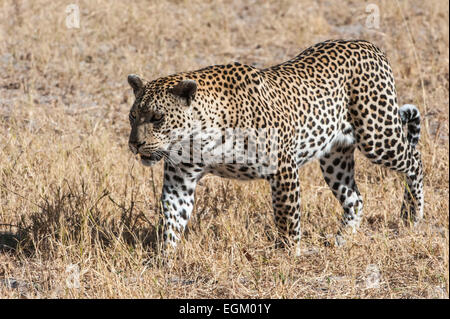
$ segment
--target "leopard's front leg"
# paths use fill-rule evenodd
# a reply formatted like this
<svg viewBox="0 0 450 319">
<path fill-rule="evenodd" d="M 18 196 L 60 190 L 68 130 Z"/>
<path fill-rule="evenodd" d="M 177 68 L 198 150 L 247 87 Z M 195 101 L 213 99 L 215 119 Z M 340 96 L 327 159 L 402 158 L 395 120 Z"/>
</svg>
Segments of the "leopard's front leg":
<svg viewBox="0 0 450 319">
<path fill-rule="evenodd" d="M 164 218 L 163 221 L 163 229 L 164 251 L 167 251 L 167 248 L 175 248 L 183 233 L 191 215 L 194 205 L 194 197 L 196 185 L 202 174 L 202 169 L 198 167 L 190 165 L 182 164 L 178 166 L 174 166 L 167 162 L 164 164 L 164 180 L 161 200 Z"/>
<path fill-rule="evenodd" d="M 292 157 L 286 156 L 280 160 L 278 169 L 275 174 L 270 175 L 269 181 L 271 186 L 274 217 L 275 223 L 281 236 L 281 243 L 283 244 L 290 243 L 295 245 L 296 250 L 295 252 L 297 256 L 300 255 L 300 241 L 301 237 L 300 224 L 300 186 L 297 165 Z"/>
</svg>

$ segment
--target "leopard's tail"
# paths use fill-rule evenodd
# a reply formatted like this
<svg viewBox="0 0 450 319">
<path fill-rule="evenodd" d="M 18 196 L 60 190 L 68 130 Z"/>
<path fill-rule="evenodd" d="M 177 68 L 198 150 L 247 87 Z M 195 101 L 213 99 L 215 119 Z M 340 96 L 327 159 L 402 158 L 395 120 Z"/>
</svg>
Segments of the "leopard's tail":
<svg viewBox="0 0 450 319">
<path fill-rule="evenodd" d="M 399 110 L 400 117 L 403 125 L 407 125 L 407 138 L 410 144 L 414 147 L 416 146 L 419 140 L 420 134 L 420 113 L 418 109 L 415 105 L 409 104 L 404 104 Z"/>
</svg>

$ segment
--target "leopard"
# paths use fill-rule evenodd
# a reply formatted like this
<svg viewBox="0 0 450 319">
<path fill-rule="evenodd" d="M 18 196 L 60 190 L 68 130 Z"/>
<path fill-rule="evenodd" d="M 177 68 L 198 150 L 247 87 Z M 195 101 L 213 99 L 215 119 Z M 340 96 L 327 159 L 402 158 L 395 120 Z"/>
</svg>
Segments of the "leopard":
<svg viewBox="0 0 450 319">
<path fill-rule="evenodd" d="M 384 52 L 374 44 L 364 40 L 328 40 L 311 46 L 286 62 L 265 68 L 234 62 L 225 65 L 214 65 L 193 71 L 181 72 L 148 81 L 135 74 L 130 74 L 127 79 L 134 93 L 134 102 L 129 113 L 131 129 L 128 142 L 129 148 L 140 160 L 144 166 L 153 166 L 163 159 L 164 173 L 161 198 L 162 222 L 162 243 L 164 250 L 177 247 L 194 209 L 196 187 L 202 177 L 209 174 L 232 179 L 246 180 L 259 179 L 266 180 L 270 186 L 274 222 L 280 242 L 295 245 L 299 255 L 301 206 L 299 167 L 318 159 L 324 180 L 342 207 L 343 213 L 337 235 L 357 232 L 363 217 L 363 201 L 355 180 L 355 153 L 356 149 L 371 162 L 401 173 L 405 180 L 404 193 L 400 216 L 407 223 L 415 225 L 423 218 L 424 195 L 423 190 L 423 170 L 421 154 L 417 147 L 420 135 L 420 113 L 418 107 L 412 104 L 398 105 L 393 72 Z M 188 146 L 178 147 L 182 140 Z M 218 156 L 208 156 L 212 152 Z"/>
</svg>

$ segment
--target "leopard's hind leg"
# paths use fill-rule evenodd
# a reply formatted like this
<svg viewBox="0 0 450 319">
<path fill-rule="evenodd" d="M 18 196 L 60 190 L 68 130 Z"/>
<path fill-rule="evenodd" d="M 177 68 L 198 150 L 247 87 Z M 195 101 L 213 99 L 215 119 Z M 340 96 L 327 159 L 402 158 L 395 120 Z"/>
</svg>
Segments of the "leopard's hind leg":
<svg viewBox="0 0 450 319">
<path fill-rule="evenodd" d="M 349 122 L 344 122 L 342 131 L 336 137 L 330 151 L 323 155 L 319 160 L 324 179 L 343 208 L 344 214 L 342 220 L 342 225 L 336 237 L 336 244 L 342 244 L 343 237 L 341 235 L 348 230 L 355 233 L 361 222 L 363 214 L 363 203 L 362 198 L 355 181 L 355 163 L 354 158 L 355 142 L 353 129 Z"/>
<path fill-rule="evenodd" d="M 354 152 L 355 148 L 354 145 L 343 146 L 338 144 L 332 148 L 330 152 L 324 155 L 320 160 L 320 166 L 325 180 L 331 189 L 335 197 L 338 199 L 342 206 L 344 211 L 344 215 L 342 221 L 344 228 L 349 228 L 355 233 L 360 224 L 363 213 L 363 204 L 362 199 L 354 178 Z"/>
<path fill-rule="evenodd" d="M 405 187 L 404 198 L 401 211 L 401 215 L 403 219 L 411 221 L 415 224 L 423 217 L 423 170 L 421 157 L 420 153 L 416 147 L 419 137 L 420 131 L 420 114 L 416 106 L 408 105 L 398 108 L 396 104 L 392 104 L 391 107 L 385 108 L 392 111 L 379 112 L 374 116 L 374 121 L 385 123 L 381 126 L 371 125 L 372 130 L 365 132 L 365 129 L 361 127 L 356 130 L 357 145 L 359 150 L 371 161 L 376 164 L 381 164 L 391 169 L 405 174 Z M 402 125 L 407 125 L 408 129 L 407 135 L 403 132 Z M 381 117 L 382 112 L 385 117 Z"/>
</svg>

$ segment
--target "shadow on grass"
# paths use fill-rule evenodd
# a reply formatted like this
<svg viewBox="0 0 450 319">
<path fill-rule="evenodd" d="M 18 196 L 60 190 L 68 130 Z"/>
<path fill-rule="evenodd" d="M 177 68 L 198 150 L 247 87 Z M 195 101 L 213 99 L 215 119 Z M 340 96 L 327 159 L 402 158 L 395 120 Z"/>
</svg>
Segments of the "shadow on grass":
<svg viewBox="0 0 450 319">
<path fill-rule="evenodd" d="M 75 190 L 70 187 L 63 189 L 59 187 L 54 188 L 51 195 L 43 198 L 40 204 L 35 204 L 39 210 L 21 216 L 18 225 L 0 224 L 0 252 L 21 252 L 29 256 L 37 254 L 43 256 L 51 257 L 55 247 L 73 245 L 82 247 L 99 245 L 102 249 L 119 243 L 123 246 L 134 248 L 140 247 L 149 252 L 156 252 L 159 234 L 158 229 L 143 213 L 136 210 L 133 195 L 130 203 L 117 203 L 106 189 L 96 200 L 90 199 L 85 186 L 82 184 Z M 109 205 L 106 213 L 104 207 L 102 212 L 98 207 L 104 200 L 113 203 L 113 208 Z"/>
<path fill-rule="evenodd" d="M 13 251 L 18 248 L 17 247 L 19 243 L 24 237 L 23 233 L 17 226 L 9 224 L 0 224 L 0 252 L 8 252 Z"/>
</svg>

